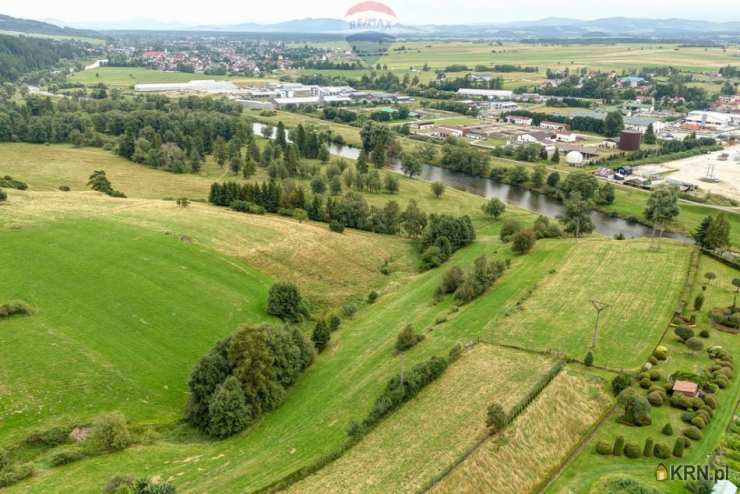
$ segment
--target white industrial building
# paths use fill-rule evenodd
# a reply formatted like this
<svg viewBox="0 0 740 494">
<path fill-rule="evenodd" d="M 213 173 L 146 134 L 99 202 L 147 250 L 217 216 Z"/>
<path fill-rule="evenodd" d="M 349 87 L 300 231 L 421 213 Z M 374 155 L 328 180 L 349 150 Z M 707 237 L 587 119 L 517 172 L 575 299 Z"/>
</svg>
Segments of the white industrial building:
<svg viewBox="0 0 740 494">
<path fill-rule="evenodd" d="M 740 114 L 735 114 L 707 111 L 690 111 L 686 118 L 686 122 L 697 124 L 707 127 L 713 127 L 715 128 L 726 127 L 740 124 Z"/>
<path fill-rule="evenodd" d="M 203 80 L 192 80 L 192 81 L 181 83 L 163 83 L 141 84 L 136 84 L 133 89 L 137 92 L 166 92 L 170 91 L 187 92 L 224 93 L 233 93 L 239 90 L 235 84 L 229 81 Z"/>
<path fill-rule="evenodd" d="M 463 96 L 482 97 L 490 99 L 511 99 L 513 95 L 513 91 L 507 90 L 500 90 L 478 89 L 462 88 L 457 91 L 457 95 Z"/>
</svg>

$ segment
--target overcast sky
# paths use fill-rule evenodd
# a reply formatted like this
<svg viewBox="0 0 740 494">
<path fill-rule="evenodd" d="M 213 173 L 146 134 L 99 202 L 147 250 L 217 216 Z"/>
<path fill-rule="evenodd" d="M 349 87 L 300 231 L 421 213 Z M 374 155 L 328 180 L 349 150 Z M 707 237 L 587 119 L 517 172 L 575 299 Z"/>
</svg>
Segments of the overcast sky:
<svg viewBox="0 0 740 494">
<path fill-rule="evenodd" d="M 309 17 L 322 17 L 341 18 L 350 6 L 357 2 L 338 0 L 281 0 L 274 2 L 255 0 L 238 1 L 230 0 L 189 1 L 182 0 L 1 0 L 0 13 L 20 17 L 43 20 L 53 19 L 68 22 L 118 22 L 134 19 L 143 19 L 194 25 L 219 24 L 235 24 L 245 22 L 274 22 Z M 735 0 L 655 0 L 651 1 L 633 0 L 600 1 L 596 0 L 518 0 L 514 1 L 468 0 L 399 0 L 384 2 L 396 11 L 401 24 L 503 22 L 517 20 L 533 20 L 551 16 L 590 19 L 615 16 L 638 17 L 676 17 L 707 20 L 740 21 L 740 4 Z"/>
</svg>

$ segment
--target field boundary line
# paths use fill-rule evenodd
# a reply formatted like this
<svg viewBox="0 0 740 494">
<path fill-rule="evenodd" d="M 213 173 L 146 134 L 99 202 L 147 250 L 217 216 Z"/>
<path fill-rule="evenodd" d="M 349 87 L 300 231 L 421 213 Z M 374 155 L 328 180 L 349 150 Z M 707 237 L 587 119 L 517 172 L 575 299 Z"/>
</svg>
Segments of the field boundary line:
<svg viewBox="0 0 740 494">
<path fill-rule="evenodd" d="M 254 494 L 267 494 L 281 491 L 308 477 L 324 468 L 340 458 L 348 451 L 358 444 L 378 426 L 394 415 L 406 404 L 411 400 L 407 400 L 386 416 L 376 422 L 371 426 L 365 430 L 363 434 L 358 436 L 351 436 L 336 450 L 324 455 L 314 462 L 302 467 L 283 477 L 263 487 L 251 492 Z M 447 368 L 464 358 L 464 354 L 448 364 Z M 465 348 L 465 353 L 479 343 L 477 340 L 474 344 Z M 436 379 L 425 386 L 425 389 L 436 381 Z M 446 373 L 446 369 L 439 377 Z"/>
<path fill-rule="evenodd" d="M 528 407 L 533 402 L 540 397 L 541 394 L 549 385 L 561 372 L 565 367 L 566 359 L 559 359 L 542 378 L 540 382 L 536 383 L 524 397 L 512 409 L 515 413 L 509 417 L 506 427 L 510 426 Z M 438 474 L 420 488 L 416 492 L 420 494 L 428 492 L 436 485 L 451 473 L 484 444 L 490 439 L 495 438 L 501 431 L 495 435 L 484 434 L 451 463 Z"/>
<path fill-rule="evenodd" d="M 618 402 L 615 402 L 591 428 L 588 432 L 571 451 L 568 456 L 554 472 L 549 476 L 549 480 L 539 484 L 542 486 L 531 491 L 540 494 L 544 493 L 551 484 L 557 480 L 565 469 L 574 461 L 603 424 L 603 423 L 615 413 L 618 407 Z M 698 250 L 694 248 L 692 250 L 683 290 L 678 301 L 678 306 L 682 306 L 686 308 L 687 302 L 685 294 L 690 294 L 692 288 L 696 280 L 698 274 L 699 256 Z M 671 317 L 658 342 L 655 346 L 651 355 L 654 353 L 657 347 L 661 345 L 672 325 L 673 317 Z M 624 368 L 622 370 L 616 372 L 624 372 Z M 674 311 L 674 316 L 678 311 Z"/>
<path fill-rule="evenodd" d="M 531 492 L 539 494 L 544 493 L 550 485 L 558 479 L 562 473 L 578 456 L 588 443 L 593 437 L 604 422 L 614 415 L 616 411 L 618 403 L 615 401 L 589 429 L 575 446 L 571 449 L 569 453 L 559 466 L 552 470 L 548 477 L 533 488 Z"/>
</svg>

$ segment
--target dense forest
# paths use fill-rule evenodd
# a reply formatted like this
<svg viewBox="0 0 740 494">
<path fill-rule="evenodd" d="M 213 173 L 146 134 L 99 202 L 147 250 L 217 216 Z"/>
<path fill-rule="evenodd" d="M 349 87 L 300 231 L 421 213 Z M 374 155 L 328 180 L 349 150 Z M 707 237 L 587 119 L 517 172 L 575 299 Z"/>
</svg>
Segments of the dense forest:
<svg viewBox="0 0 740 494">
<path fill-rule="evenodd" d="M 21 74 L 52 67 L 62 59 L 72 59 L 82 54 L 81 48 L 72 42 L 54 42 L 36 38 L 7 36 L 0 35 L 0 80 L 16 81 Z"/>
</svg>

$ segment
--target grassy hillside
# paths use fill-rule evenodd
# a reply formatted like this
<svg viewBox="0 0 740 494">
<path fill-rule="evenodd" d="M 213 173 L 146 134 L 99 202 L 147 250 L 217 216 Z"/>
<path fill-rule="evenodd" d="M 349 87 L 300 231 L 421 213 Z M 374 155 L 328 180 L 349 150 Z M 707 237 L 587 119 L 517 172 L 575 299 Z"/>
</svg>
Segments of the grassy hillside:
<svg viewBox="0 0 740 494">
<path fill-rule="evenodd" d="M 658 342 L 676 307 L 688 269 L 690 247 L 677 243 L 663 243 L 659 251 L 650 251 L 650 240 L 639 240 L 627 242 L 592 240 L 582 240 L 574 243 L 566 262 L 541 283 L 532 286 L 532 293 L 507 313 L 507 317 L 489 325 L 486 336 L 489 340 L 540 350 L 553 349 L 582 360 L 591 346 L 596 313 L 590 301 L 595 300 L 610 305 L 600 317 L 598 342 L 594 354 L 596 364 L 616 368 L 634 368 L 644 363 Z"/>
<path fill-rule="evenodd" d="M 446 477 L 431 489 L 431 493 L 474 493 L 485 492 L 506 494 L 516 492 L 535 492 L 537 486 L 544 481 L 551 470 L 566 458 L 567 454 L 610 405 L 610 401 L 605 391 L 603 380 L 571 370 L 565 370 L 558 375 L 512 425 L 502 433 L 487 440 Z"/>
<path fill-rule="evenodd" d="M 232 332 L 238 323 L 265 320 L 264 306 L 270 278 L 211 250 L 180 241 L 177 237 L 108 221 L 78 220 L 22 230 L 0 232 L 0 263 L 4 270 L 0 282 L 0 301 L 23 300 L 33 308 L 33 315 L 0 321 L 0 347 L 14 349 L 0 360 L 0 375 L 5 386 L 0 387 L 1 437 L 20 434 L 30 426 L 65 417 L 89 417 L 103 410 L 120 409 L 136 420 L 172 420 L 180 416 L 185 400 L 186 379 L 194 362 L 217 340 Z"/>
<path fill-rule="evenodd" d="M 416 492 L 455 460 L 481 436 L 486 434 L 485 417 L 487 406 L 494 401 L 499 401 L 507 410 L 515 404 L 552 364 L 551 359 L 481 343 L 468 352 L 437 381 L 424 390 L 420 395 L 379 426 L 341 458 L 288 490 L 293 493 L 310 492 L 364 493 L 377 492 Z"/>
</svg>

